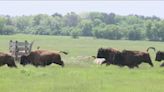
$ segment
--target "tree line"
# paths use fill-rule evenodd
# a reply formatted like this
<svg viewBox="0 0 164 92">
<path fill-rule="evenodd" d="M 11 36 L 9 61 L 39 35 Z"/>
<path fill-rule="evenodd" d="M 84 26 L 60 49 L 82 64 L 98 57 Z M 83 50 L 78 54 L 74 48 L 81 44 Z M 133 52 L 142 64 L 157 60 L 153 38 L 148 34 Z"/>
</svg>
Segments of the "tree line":
<svg viewBox="0 0 164 92">
<path fill-rule="evenodd" d="M 74 12 L 69 12 L 68 14 L 62 15 L 58 13 L 55 13 L 51 15 L 43 14 L 34 15 L 26 16 L 18 16 L 0 15 L 0 35 L 8 35 L 20 33 L 28 34 L 43 35 L 54 35 L 71 36 L 75 38 L 79 36 L 89 36 L 97 38 L 101 38 L 115 40 L 125 39 L 130 40 L 145 40 L 160 41 L 164 41 L 164 20 L 160 18 L 155 16 L 151 16 L 131 15 L 123 16 L 113 13 L 93 12 L 83 13 L 77 14 Z"/>
</svg>

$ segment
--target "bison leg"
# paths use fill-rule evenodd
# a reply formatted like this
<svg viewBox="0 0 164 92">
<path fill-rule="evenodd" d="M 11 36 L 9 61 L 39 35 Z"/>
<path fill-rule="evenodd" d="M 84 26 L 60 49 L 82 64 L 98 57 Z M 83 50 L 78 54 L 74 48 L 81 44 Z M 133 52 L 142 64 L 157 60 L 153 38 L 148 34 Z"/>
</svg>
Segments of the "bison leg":
<svg viewBox="0 0 164 92">
<path fill-rule="evenodd" d="M 55 61 L 52 63 L 62 66 L 60 67 L 64 67 L 64 63 L 61 59 L 60 61 Z"/>
<path fill-rule="evenodd" d="M 109 66 L 111 64 L 108 62 L 107 61 L 106 66 Z"/>
<path fill-rule="evenodd" d="M 131 69 L 133 69 L 135 67 L 133 66 L 127 66 Z"/>
<path fill-rule="evenodd" d="M 125 66 L 123 65 L 117 65 L 122 68 L 123 67 Z"/>
<path fill-rule="evenodd" d="M 164 63 L 163 62 L 160 66 L 160 67 L 164 67 Z"/>
<path fill-rule="evenodd" d="M 102 65 L 103 64 L 107 64 L 107 61 L 104 61 L 100 64 Z"/>
<path fill-rule="evenodd" d="M 139 68 L 139 66 L 137 65 L 134 67 Z"/>
<path fill-rule="evenodd" d="M 16 68 L 17 67 L 15 63 L 11 64 L 7 64 L 9 68 L 10 67 L 15 67 Z"/>
</svg>

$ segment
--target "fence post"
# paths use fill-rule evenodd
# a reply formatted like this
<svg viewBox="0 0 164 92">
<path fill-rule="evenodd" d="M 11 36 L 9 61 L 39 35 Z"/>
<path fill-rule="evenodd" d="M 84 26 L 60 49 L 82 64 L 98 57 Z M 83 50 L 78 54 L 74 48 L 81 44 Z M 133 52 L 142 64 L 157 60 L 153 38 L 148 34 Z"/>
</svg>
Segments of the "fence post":
<svg viewBox="0 0 164 92">
<path fill-rule="evenodd" d="M 35 42 L 33 40 L 30 44 L 29 49 L 29 53 L 31 53 L 33 43 Z"/>
<path fill-rule="evenodd" d="M 18 60 L 18 51 L 19 53 L 18 46 L 18 41 L 16 41 L 15 44 L 15 59 Z"/>
<path fill-rule="evenodd" d="M 26 39 L 25 41 L 25 52 L 26 56 L 28 52 L 28 43 Z"/>
<path fill-rule="evenodd" d="M 30 43 L 26 40 L 23 42 L 18 42 L 17 40 L 15 41 L 10 40 L 9 45 L 9 50 L 13 57 L 14 56 L 16 61 L 17 60 L 18 60 L 20 56 L 25 54 L 26 55 L 30 53 L 33 43 L 34 42 Z"/>
<path fill-rule="evenodd" d="M 10 40 L 9 45 L 9 52 L 12 53 L 12 40 Z"/>
</svg>

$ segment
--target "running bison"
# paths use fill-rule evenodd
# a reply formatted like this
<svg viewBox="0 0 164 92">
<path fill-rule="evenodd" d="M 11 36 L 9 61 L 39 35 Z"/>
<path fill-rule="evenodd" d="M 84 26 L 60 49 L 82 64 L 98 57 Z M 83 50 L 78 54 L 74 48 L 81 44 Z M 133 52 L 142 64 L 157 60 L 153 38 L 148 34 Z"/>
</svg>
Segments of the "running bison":
<svg viewBox="0 0 164 92">
<path fill-rule="evenodd" d="M 142 62 L 150 64 L 152 67 L 153 65 L 153 64 L 150 58 L 150 57 L 149 53 L 145 52 L 137 51 L 123 50 L 121 53 L 119 50 L 111 48 L 100 48 L 98 51 L 97 58 L 105 58 L 105 61 L 102 63 L 106 63 L 106 65 L 113 64 L 113 65 L 117 65 L 122 67 L 123 66 L 129 66 L 127 67 L 132 68 L 137 67 L 137 69 Z"/>
<path fill-rule="evenodd" d="M 44 50 L 35 50 L 37 51 L 32 51 L 29 55 L 25 56 L 26 55 L 21 56 L 21 59 L 20 64 L 24 66 L 24 65 L 29 64 L 31 64 L 37 67 L 40 66 L 44 66 L 52 64 L 52 63 L 57 64 L 63 67 L 64 67 L 64 63 L 61 59 L 61 57 L 59 53 L 52 52 Z M 61 51 L 59 51 L 65 54 L 69 54 L 68 53 Z"/>
<path fill-rule="evenodd" d="M 164 60 L 164 52 L 160 51 L 157 51 L 155 60 L 160 62 L 160 61 Z M 159 66 L 164 67 L 164 63 L 163 63 Z"/>
<path fill-rule="evenodd" d="M 14 61 L 14 58 L 10 55 L 6 53 L 0 52 L 0 66 L 2 66 L 6 64 L 7 65 L 9 66 L 7 67 L 17 67 Z"/>
<path fill-rule="evenodd" d="M 158 51 L 157 51 L 155 60 L 158 61 L 160 61 L 164 60 L 164 52 Z"/>
<path fill-rule="evenodd" d="M 124 50 L 123 50 L 121 54 L 121 55 L 115 57 L 117 60 L 122 61 L 121 65 L 125 66 L 129 66 L 127 67 L 131 68 L 138 67 L 136 68 L 140 67 L 137 65 L 140 65 L 142 63 L 147 63 L 151 66 L 153 67 L 153 64 L 150 57 L 149 53 L 145 52 L 138 51 Z"/>
<path fill-rule="evenodd" d="M 118 54 L 122 53 L 118 50 L 113 48 L 100 48 L 98 49 L 97 58 L 104 58 L 105 60 L 105 61 L 101 63 L 104 64 L 109 65 L 110 64 L 119 65 L 119 61 L 118 63 L 115 59 L 115 55 Z"/>
</svg>

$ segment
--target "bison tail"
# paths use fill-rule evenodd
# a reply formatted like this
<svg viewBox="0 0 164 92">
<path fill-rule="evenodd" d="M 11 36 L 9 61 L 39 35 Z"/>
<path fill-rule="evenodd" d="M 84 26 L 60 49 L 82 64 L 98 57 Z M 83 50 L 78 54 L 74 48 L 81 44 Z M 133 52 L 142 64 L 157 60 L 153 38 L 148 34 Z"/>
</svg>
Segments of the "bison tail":
<svg viewBox="0 0 164 92">
<path fill-rule="evenodd" d="M 155 53 L 156 50 L 155 47 L 148 47 L 147 50 L 148 53 L 149 49 L 153 49 Z"/>
<path fill-rule="evenodd" d="M 64 53 L 62 54 L 68 55 L 68 52 L 63 51 L 59 51 L 59 53 Z"/>
<path fill-rule="evenodd" d="M 96 56 L 91 56 L 91 58 L 96 59 Z"/>
</svg>

